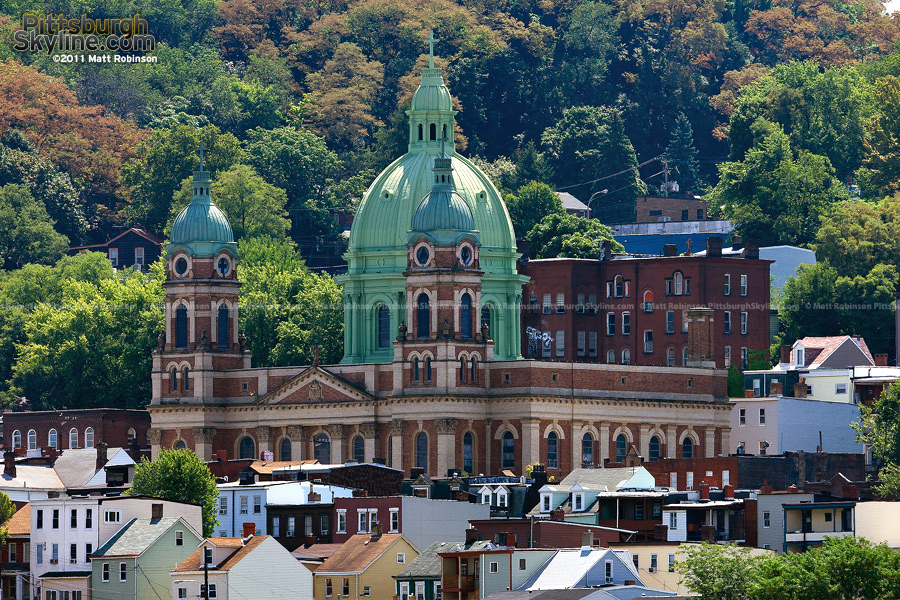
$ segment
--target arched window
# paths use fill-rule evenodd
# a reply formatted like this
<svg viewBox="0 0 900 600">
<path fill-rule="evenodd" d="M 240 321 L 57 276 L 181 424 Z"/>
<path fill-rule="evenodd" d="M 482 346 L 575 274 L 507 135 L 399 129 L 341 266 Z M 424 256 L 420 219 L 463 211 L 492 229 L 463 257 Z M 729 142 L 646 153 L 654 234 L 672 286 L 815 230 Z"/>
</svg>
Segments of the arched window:
<svg viewBox="0 0 900 600">
<path fill-rule="evenodd" d="M 463 470 L 470 475 L 474 472 L 474 435 L 470 432 L 466 432 L 463 437 Z"/>
<path fill-rule="evenodd" d="M 631 357 L 630 350 L 625 348 L 622 352 L 622 358 L 621 363 L 624 365 L 629 365 Z"/>
<path fill-rule="evenodd" d="M 460 370 L 459 374 L 460 382 L 465 382 L 466 376 L 466 361 L 465 357 L 460 357 Z"/>
<path fill-rule="evenodd" d="M 470 358 L 470 368 L 471 366 L 470 375 L 470 381 L 474 384 L 476 381 L 476 375 L 477 371 L 476 369 L 477 365 L 477 361 L 475 357 Z"/>
<path fill-rule="evenodd" d="M 616 438 L 616 462 L 620 463 L 624 461 L 626 455 L 627 449 L 627 437 L 623 434 L 619 434 Z"/>
<path fill-rule="evenodd" d="M 643 308 L 644 312 L 649 313 L 653 313 L 654 305 L 653 292 L 649 290 L 644 292 L 643 303 Z"/>
<path fill-rule="evenodd" d="M 412 378 L 414 382 L 420 381 L 419 362 L 419 358 L 414 358 L 412 362 L 413 377 Z"/>
<path fill-rule="evenodd" d="M 594 450 L 593 452 L 594 441 L 593 436 L 589 433 L 584 433 L 582 440 L 582 466 L 593 466 L 594 458 Z"/>
<path fill-rule="evenodd" d="M 416 436 L 415 441 L 415 466 L 424 469 L 427 474 L 428 471 L 428 441 L 427 434 L 423 432 L 419 432 Z"/>
<path fill-rule="evenodd" d="M 56 429 L 50 429 L 48 436 L 48 446 L 58 450 L 58 435 Z"/>
<path fill-rule="evenodd" d="M 551 431 L 548 435 L 547 442 L 547 468 L 557 469 L 559 465 L 558 456 L 558 437 L 556 433 Z"/>
<path fill-rule="evenodd" d="M 179 440 L 174 444 L 173 448 L 177 450 L 182 450 L 186 449 L 186 444 L 183 440 Z"/>
<path fill-rule="evenodd" d="M 364 441 L 363 437 L 358 435 L 353 440 L 352 446 L 353 458 L 357 463 L 364 463 Z"/>
<path fill-rule="evenodd" d="M 513 434 L 507 430 L 502 437 L 502 469 L 513 469 L 515 466 L 515 442 Z"/>
<path fill-rule="evenodd" d="M 683 276 L 680 271 L 676 271 L 673 276 L 674 292 L 675 295 L 683 295 Z"/>
<path fill-rule="evenodd" d="M 419 141 L 423 141 L 424 133 L 424 129 L 423 124 L 419 124 L 418 127 L 418 139 Z"/>
<path fill-rule="evenodd" d="M 422 293 L 418 296 L 417 303 L 417 336 L 420 338 L 426 338 L 430 336 L 430 311 L 429 298 L 427 294 Z"/>
<path fill-rule="evenodd" d="M 238 457 L 240 459 L 256 459 L 255 443 L 253 439 L 248 436 L 244 436 L 239 442 Z"/>
<path fill-rule="evenodd" d="M 686 365 L 688 358 L 688 347 L 684 346 L 682 350 L 682 366 L 686 366 Z"/>
<path fill-rule="evenodd" d="M 178 387 L 177 368 L 173 366 L 170 372 L 171 387 L 172 391 L 178 391 Z"/>
<path fill-rule="evenodd" d="M 611 348 L 609 351 L 608 349 L 606 361 L 609 365 L 615 363 L 616 358 L 615 357 L 615 351 Z"/>
<path fill-rule="evenodd" d="M 292 461 L 291 448 L 291 444 L 290 439 L 285 438 L 280 442 L 279 455 L 279 461 Z"/>
<path fill-rule="evenodd" d="M 682 458 L 693 458 L 693 441 L 690 437 L 686 437 L 682 443 Z"/>
<path fill-rule="evenodd" d="M 176 310 L 176 317 L 175 321 L 176 331 L 175 339 L 177 348 L 185 348 L 188 344 L 188 326 L 187 309 L 182 303 Z"/>
<path fill-rule="evenodd" d="M 227 306 L 223 303 L 218 309 L 217 322 L 217 344 L 219 348 L 227 348 L 229 345 L 229 335 L 230 325 L 229 314 L 230 312 Z"/>
<path fill-rule="evenodd" d="M 624 279 L 621 275 L 617 275 L 614 280 L 615 293 L 615 297 L 624 297 Z"/>
<path fill-rule="evenodd" d="M 92 427 L 87 427 L 85 431 L 85 448 L 87 449 L 94 448 L 94 431 Z"/>
<path fill-rule="evenodd" d="M 431 122 L 430 127 L 430 140 L 435 141 L 437 136 L 436 131 L 437 131 L 436 124 Z"/>
<path fill-rule="evenodd" d="M 467 292 L 461 296 L 460 311 L 460 325 L 461 337 L 466 338 L 472 337 L 472 330 L 471 297 Z"/>
<path fill-rule="evenodd" d="M 68 448 L 73 449 L 78 447 L 78 430 L 75 428 L 71 428 L 69 434 L 69 439 Z"/>
<path fill-rule="evenodd" d="M 136 433 L 135 429 L 130 427 L 127 431 L 126 433 L 126 437 L 128 441 L 134 440 L 136 437 Z"/>
<path fill-rule="evenodd" d="M 22 436 L 20 430 L 15 430 L 13 433 L 13 449 L 18 448 L 22 446 Z"/>
<path fill-rule="evenodd" d="M 649 445 L 649 461 L 652 462 L 659 460 L 660 456 L 660 440 L 658 436 L 655 435 L 650 438 Z"/>
<path fill-rule="evenodd" d="M 390 347 L 390 315 L 388 307 L 382 303 L 377 310 L 377 332 L 378 348 L 386 348 Z"/>
<path fill-rule="evenodd" d="M 28 430 L 27 439 L 27 450 L 33 450 L 37 449 L 37 435 L 35 429 Z"/>
<path fill-rule="evenodd" d="M 667 366 L 672 367 L 670 366 L 675 366 L 675 349 L 671 347 L 667 349 L 666 358 L 667 362 Z"/>
<path fill-rule="evenodd" d="M 314 457 L 319 463 L 328 464 L 331 462 L 330 439 L 326 434 L 320 432 L 314 439 Z"/>
<path fill-rule="evenodd" d="M 432 362 L 431 357 L 425 357 L 425 381 L 430 382 L 432 379 Z"/>
<path fill-rule="evenodd" d="M 184 367 L 182 373 L 182 387 L 185 392 L 190 390 L 190 376 L 189 378 L 190 371 L 190 367 Z"/>
</svg>

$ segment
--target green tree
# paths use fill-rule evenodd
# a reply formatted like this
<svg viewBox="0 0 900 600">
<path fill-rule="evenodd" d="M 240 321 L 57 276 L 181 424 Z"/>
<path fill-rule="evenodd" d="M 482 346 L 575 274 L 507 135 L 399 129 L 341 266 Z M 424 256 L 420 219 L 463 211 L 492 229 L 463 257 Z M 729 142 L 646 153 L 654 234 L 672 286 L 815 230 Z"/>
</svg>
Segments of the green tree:
<svg viewBox="0 0 900 600">
<path fill-rule="evenodd" d="M 5 493 L 0 492 L 0 525 L 0 547 L 2 547 L 6 542 L 8 538 L 8 522 L 17 511 L 16 505 L 11 500 Z"/>
<path fill-rule="evenodd" d="M 543 183 L 550 184 L 553 179 L 553 171 L 542 153 L 538 151 L 536 144 L 531 141 L 515 154 L 515 160 L 514 185 L 516 189 L 533 181 Z"/>
<path fill-rule="evenodd" d="M 21 268 L 25 263 L 36 262 L 44 264 L 54 262 L 64 255 L 68 247 L 68 239 L 54 230 L 54 224 L 43 205 L 36 201 L 24 186 L 11 184 L 0 187 L 0 255 L 6 268 Z"/>
<path fill-rule="evenodd" d="M 823 261 L 835 268 L 839 274 L 847 276 L 864 275 L 878 264 L 900 264 L 900 247 L 895 243 L 900 237 L 900 198 L 887 198 L 876 204 L 861 202 L 841 202 L 834 205 L 829 213 L 823 220 L 817 233 L 814 247 L 818 261 Z"/>
<path fill-rule="evenodd" d="M 873 93 L 874 101 L 879 109 L 869 123 L 866 145 L 867 154 L 863 164 L 867 170 L 866 177 L 868 184 L 887 194 L 900 191 L 900 138 L 900 77 L 889 75 L 875 81 Z"/>
<path fill-rule="evenodd" d="M 749 591 L 754 580 L 754 573 L 759 560 L 752 557 L 749 548 L 742 548 L 732 544 L 724 545 L 704 543 L 697 545 L 686 545 L 685 550 L 685 558 L 676 564 L 676 570 L 682 574 L 682 583 L 702 600 L 743 600 L 750 597 Z"/>
<path fill-rule="evenodd" d="M 609 93 L 606 81 L 610 64 L 615 56 L 619 39 L 617 34 L 620 24 L 614 13 L 614 9 L 607 3 L 589 1 L 580 4 L 572 12 L 557 49 L 559 53 L 559 80 L 565 84 L 560 88 L 567 91 L 569 105 L 589 104 L 597 104 L 609 99 L 604 97 Z"/>
<path fill-rule="evenodd" d="M 136 466 L 132 486 L 128 493 L 135 495 L 143 495 L 166 500 L 198 504 L 202 507 L 203 536 L 208 537 L 212 535 L 217 522 L 218 503 L 219 497 L 215 479 L 206 464 L 190 449 L 162 449 L 154 461 L 150 461 L 145 458 Z"/>
<path fill-rule="evenodd" d="M 559 257 L 582 258 L 593 258 L 597 256 L 601 239 L 612 241 L 612 249 L 614 253 L 624 252 L 624 247 L 613 239 L 612 230 L 598 221 L 569 215 L 563 212 L 547 215 L 527 234 L 531 241 L 530 250 L 531 258 L 550 258 Z"/>
<path fill-rule="evenodd" d="M 342 291 L 331 276 L 324 274 L 310 274 L 303 280 L 302 287 L 294 297 L 287 320 L 279 324 L 277 329 L 278 341 L 272 352 L 273 362 L 278 365 L 310 364 L 313 360 L 313 348 L 317 345 L 320 349 L 320 361 L 324 364 L 334 364 L 340 361 L 343 355 L 343 314 Z"/>
<path fill-rule="evenodd" d="M 666 152 L 670 167 L 676 169 L 675 179 L 679 182 L 680 190 L 685 191 L 699 192 L 702 185 L 699 172 L 698 153 L 693 140 L 693 129 L 690 122 L 684 113 L 679 113 Z"/>
<path fill-rule="evenodd" d="M 13 368 L 12 389 L 16 394 L 28 397 L 38 409 L 66 409 L 111 406 L 138 408 L 150 400 L 150 377 L 152 362 L 151 350 L 157 345 L 157 336 L 163 327 L 162 301 L 164 296 L 162 284 L 165 278 L 162 261 L 152 266 L 150 275 L 125 269 L 114 274 L 110 264 L 103 255 L 96 254 L 107 263 L 99 281 L 82 280 L 62 276 L 57 278 L 58 296 L 52 300 L 43 298 L 25 317 L 23 339 L 16 344 L 17 361 Z M 69 269 L 93 271 L 89 257 L 78 261 L 63 260 L 54 270 Z"/>
<path fill-rule="evenodd" d="M 131 221 L 158 233 L 162 233 L 170 212 L 174 195 L 183 179 L 199 168 L 199 158 L 196 150 L 201 143 L 207 148 L 204 160 L 204 168 L 211 172 L 213 179 L 217 173 L 240 161 L 242 155 L 238 140 L 231 134 L 223 134 L 215 125 L 209 125 L 199 130 L 187 125 L 176 125 L 169 128 L 156 130 L 138 148 L 137 157 L 123 166 L 122 183 L 128 188 L 131 202 L 127 212 Z"/>
<path fill-rule="evenodd" d="M 874 458 L 880 463 L 878 491 L 882 496 L 895 496 L 900 493 L 900 382 L 894 382 L 885 390 L 872 406 L 860 404 L 860 420 L 854 424 L 859 441 L 863 442 L 872 448 Z"/>
<path fill-rule="evenodd" d="M 290 222 L 285 209 L 287 198 L 283 190 L 267 183 L 248 165 L 239 164 L 220 172 L 211 185 L 212 198 L 216 205 L 224 211 L 229 220 L 236 240 L 246 237 L 269 235 L 277 238 L 285 236 L 290 228 Z M 170 223 L 191 200 L 191 177 L 183 181 L 180 190 L 176 193 L 170 215 Z"/>
<path fill-rule="evenodd" d="M 743 161 L 723 163 L 719 168 L 720 181 L 707 197 L 710 206 L 723 208 L 725 216 L 734 222 L 739 233 L 761 245 L 789 244 L 794 245 L 808 245 L 815 237 L 821 217 L 826 213 L 833 202 L 848 200 L 847 191 L 837 179 L 827 158 L 802 150 L 792 152 L 788 137 L 779 127 L 767 121 L 758 120 L 755 127 L 761 134 L 761 141 L 748 152 Z"/>
<path fill-rule="evenodd" d="M 606 188 L 603 205 L 593 211 L 601 220 L 607 222 L 627 222 L 634 217 L 636 195 L 644 192 L 646 188 L 639 176 L 637 159 L 633 146 L 625 133 L 622 115 L 618 110 L 591 106 L 580 106 L 564 110 L 562 117 L 554 126 L 547 129 L 541 137 L 549 163 L 553 169 L 557 183 L 566 185 L 587 184 L 579 189 L 592 193 Z M 589 183 L 599 178 L 604 179 Z"/>
<path fill-rule="evenodd" d="M 507 206 L 514 228 L 517 237 L 524 236 L 530 231 L 545 217 L 552 214 L 561 214 L 565 213 L 560 197 L 546 184 L 533 181 L 518 189 L 515 196 L 507 197 Z"/>
<path fill-rule="evenodd" d="M 328 188 L 340 164 L 337 155 L 327 148 L 324 140 L 311 132 L 284 127 L 272 130 L 255 129 L 248 132 L 245 147 L 249 164 L 269 183 L 286 191 L 290 208 L 302 207 L 307 200 L 322 201 L 326 196 Z"/>
</svg>

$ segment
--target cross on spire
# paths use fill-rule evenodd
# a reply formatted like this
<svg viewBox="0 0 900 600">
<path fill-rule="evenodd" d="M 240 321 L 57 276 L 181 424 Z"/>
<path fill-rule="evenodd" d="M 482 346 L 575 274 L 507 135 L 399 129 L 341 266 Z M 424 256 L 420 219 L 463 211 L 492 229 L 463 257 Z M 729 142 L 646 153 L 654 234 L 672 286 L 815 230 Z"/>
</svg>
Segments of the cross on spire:
<svg viewBox="0 0 900 600">
<path fill-rule="evenodd" d="M 201 140 L 200 146 L 195 149 L 199 152 L 200 160 L 200 171 L 203 171 L 204 153 L 208 148 L 204 146 L 204 145 Z"/>
<path fill-rule="evenodd" d="M 426 41 L 429 45 L 429 69 L 435 69 L 434 58 L 434 44 L 439 40 L 434 37 L 433 30 L 430 30 L 429 37 Z"/>
<path fill-rule="evenodd" d="M 320 346 L 317 344 L 313 346 L 314 357 L 313 362 L 314 365 L 319 365 L 319 360 Z"/>
</svg>

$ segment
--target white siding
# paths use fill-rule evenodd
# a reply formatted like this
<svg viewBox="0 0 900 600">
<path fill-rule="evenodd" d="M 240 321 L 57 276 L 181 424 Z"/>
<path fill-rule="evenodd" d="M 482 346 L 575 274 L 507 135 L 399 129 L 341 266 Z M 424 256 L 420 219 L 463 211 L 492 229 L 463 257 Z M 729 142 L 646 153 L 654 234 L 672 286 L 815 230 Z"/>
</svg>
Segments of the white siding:
<svg viewBox="0 0 900 600">
<path fill-rule="evenodd" d="M 313 576 L 311 571 L 298 561 L 282 546 L 272 538 L 268 538 L 232 568 L 229 573 L 229 588 L 227 598 L 264 598 L 268 600 L 313 600 Z"/>
</svg>

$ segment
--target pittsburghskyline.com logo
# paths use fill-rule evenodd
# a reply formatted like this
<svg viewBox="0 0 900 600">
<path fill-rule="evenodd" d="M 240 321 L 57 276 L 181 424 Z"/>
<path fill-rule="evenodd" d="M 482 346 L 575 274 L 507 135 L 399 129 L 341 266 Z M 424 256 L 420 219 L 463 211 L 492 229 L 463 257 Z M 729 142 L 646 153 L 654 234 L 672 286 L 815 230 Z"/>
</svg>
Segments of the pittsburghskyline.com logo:
<svg viewBox="0 0 900 600">
<path fill-rule="evenodd" d="M 56 62 L 103 62 L 130 63 L 157 62 L 156 57 L 130 54 L 90 54 L 86 53 L 149 52 L 156 48 L 156 38 L 150 34 L 149 23 L 139 14 L 125 18 L 92 18 L 85 14 L 72 18 L 62 14 L 26 13 L 22 15 L 22 27 L 13 33 L 13 50 L 17 52 L 42 52 L 52 56 Z"/>
</svg>

